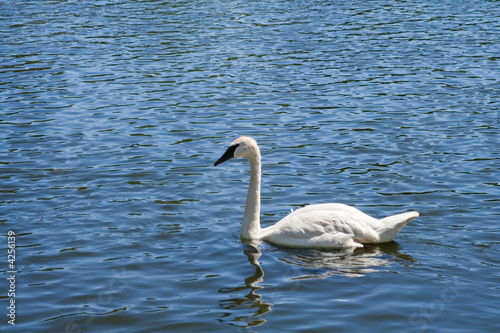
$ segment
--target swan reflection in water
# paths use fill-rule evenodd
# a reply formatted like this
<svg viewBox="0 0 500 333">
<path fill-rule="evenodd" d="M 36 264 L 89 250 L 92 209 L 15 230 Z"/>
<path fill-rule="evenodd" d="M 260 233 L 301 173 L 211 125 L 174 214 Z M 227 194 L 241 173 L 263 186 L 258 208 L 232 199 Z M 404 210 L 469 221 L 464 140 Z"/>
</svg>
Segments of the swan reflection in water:
<svg viewBox="0 0 500 333">
<path fill-rule="evenodd" d="M 265 252 L 274 253 L 278 260 L 289 265 L 290 269 L 280 273 L 281 278 L 287 281 L 295 281 L 288 292 L 293 292 L 298 289 L 301 281 L 311 279 L 323 279 L 331 276 L 360 277 L 372 272 L 383 271 L 385 266 L 388 272 L 395 262 L 403 266 L 416 262 L 411 256 L 400 253 L 400 245 L 395 241 L 366 247 L 361 249 L 341 250 L 304 249 L 275 248 L 270 245 L 264 248 Z M 262 254 L 257 242 L 244 241 L 248 245 L 243 252 L 247 257 L 249 262 L 255 269 L 254 275 L 244 279 L 244 284 L 231 288 L 221 288 L 219 292 L 233 296 L 238 293 L 238 297 L 231 297 L 219 301 L 220 308 L 227 310 L 218 321 L 243 329 L 261 325 L 266 322 L 263 315 L 272 311 L 272 301 L 281 296 L 288 291 L 280 291 L 278 295 L 270 294 L 264 298 L 258 292 L 267 287 L 276 287 L 258 285 L 264 281 L 264 271 L 258 260 Z M 247 295 L 241 297 L 242 293 Z"/>
<path fill-rule="evenodd" d="M 255 268 L 255 273 L 251 276 L 245 279 L 245 285 L 232 288 L 223 288 L 218 291 L 222 293 L 234 294 L 236 292 L 244 291 L 248 290 L 248 294 L 241 298 L 241 297 L 225 299 L 220 301 L 220 307 L 227 310 L 219 321 L 240 327 L 249 327 L 258 326 L 266 322 L 266 320 L 258 317 L 271 311 L 272 304 L 264 302 L 261 295 L 256 292 L 263 287 L 257 285 L 263 281 L 264 272 L 259 263 L 258 260 L 262 253 L 257 247 L 252 246 L 244 250 L 244 253 L 247 257 L 249 261 Z"/>
</svg>

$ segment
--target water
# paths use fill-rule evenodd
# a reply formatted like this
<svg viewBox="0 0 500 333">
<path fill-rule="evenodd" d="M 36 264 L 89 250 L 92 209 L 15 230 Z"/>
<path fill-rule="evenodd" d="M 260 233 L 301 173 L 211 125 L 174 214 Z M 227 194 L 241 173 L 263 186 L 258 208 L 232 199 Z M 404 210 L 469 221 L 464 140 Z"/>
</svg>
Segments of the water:
<svg viewBox="0 0 500 333">
<path fill-rule="evenodd" d="M 26 332 L 366 332 L 496 332 L 500 329 L 499 218 L 500 47 L 498 42 L 500 9 L 496 1 L 117 1 L 21 1 L 0 3 L 0 143 L 0 231 L 2 235 L 1 331 Z M 391 242 L 352 252 L 279 248 L 263 243 L 256 250 L 239 238 L 250 168 L 244 160 L 212 166 L 233 139 L 242 134 L 256 137 L 263 153 L 262 223 L 267 227 L 291 210 L 310 203 L 343 202 L 379 218 L 413 209 L 422 213 Z M 16 232 L 15 327 L 7 323 L 8 289 L 7 231 Z"/>
</svg>

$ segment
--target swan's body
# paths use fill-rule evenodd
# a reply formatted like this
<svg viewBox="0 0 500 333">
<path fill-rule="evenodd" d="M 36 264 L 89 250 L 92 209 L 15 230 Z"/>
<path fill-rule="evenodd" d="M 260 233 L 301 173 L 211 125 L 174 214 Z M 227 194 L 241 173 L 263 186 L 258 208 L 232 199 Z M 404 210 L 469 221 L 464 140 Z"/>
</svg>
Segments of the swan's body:
<svg viewBox="0 0 500 333">
<path fill-rule="evenodd" d="M 350 248 L 357 247 L 363 247 L 362 243 L 381 243 L 391 241 L 405 225 L 420 214 L 416 212 L 408 212 L 384 218 L 379 220 L 369 216 L 355 208 L 347 205 L 336 203 L 319 204 L 307 206 L 293 212 L 274 225 L 262 229 L 260 225 L 260 194 L 261 172 L 261 157 L 259 148 L 255 140 L 244 136 L 237 139 L 232 143 L 224 154 L 214 165 L 217 165 L 232 158 L 245 157 L 249 159 L 251 164 L 251 176 L 242 228 L 242 238 L 257 241 L 263 240 L 273 244 L 292 247 Z"/>
</svg>

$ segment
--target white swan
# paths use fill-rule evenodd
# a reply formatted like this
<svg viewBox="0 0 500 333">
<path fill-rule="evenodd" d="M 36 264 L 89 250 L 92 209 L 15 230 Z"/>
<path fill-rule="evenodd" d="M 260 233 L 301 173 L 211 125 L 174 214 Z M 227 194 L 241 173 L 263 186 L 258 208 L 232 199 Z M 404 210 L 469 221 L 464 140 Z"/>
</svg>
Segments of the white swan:
<svg viewBox="0 0 500 333">
<path fill-rule="evenodd" d="M 369 216 L 355 208 L 347 205 L 336 203 L 317 204 L 304 207 L 293 212 L 274 225 L 262 229 L 260 225 L 260 196 L 261 174 L 261 157 L 259 148 L 256 141 L 249 137 L 242 136 L 233 141 L 226 151 L 214 164 L 214 167 L 232 158 L 244 157 L 250 159 L 251 169 L 250 181 L 242 228 L 242 238 L 257 241 L 263 240 L 276 245 L 294 247 L 349 248 L 363 247 L 362 243 L 381 243 L 391 241 L 405 225 L 415 218 L 419 216 L 419 212 L 408 212 L 387 217 L 379 220 Z"/>
</svg>

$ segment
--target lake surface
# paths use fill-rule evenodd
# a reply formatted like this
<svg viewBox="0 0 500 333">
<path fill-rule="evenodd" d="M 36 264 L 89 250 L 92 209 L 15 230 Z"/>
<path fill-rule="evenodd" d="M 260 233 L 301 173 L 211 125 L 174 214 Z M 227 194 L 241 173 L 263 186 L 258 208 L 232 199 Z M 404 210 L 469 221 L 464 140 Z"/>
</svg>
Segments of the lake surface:
<svg viewBox="0 0 500 333">
<path fill-rule="evenodd" d="M 500 332 L 500 7 L 498 1 L 384 1 L 21 1 L 0 3 L 0 230 L 1 236 L 0 332 L 481 332 Z M 239 160 L 212 167 L 229 144 L 240 134 L 257 138 L 263 156 L 262 225 L 272 225 L 290 211 L 311 203 L 336 202 L 350 204 L 378 218 L 415 209 L 422 214 L 402 230 L 395 241 L 352 251 L 286 249 L 263 243 L 255 248 L 239 239 L 249 177 L 249 162 Z M 15 297 L 9 297 L 8 232 L 15 232 Z M 6 307 L 15 299 L 15 326 L 9 325 Z"/>
</svg>

